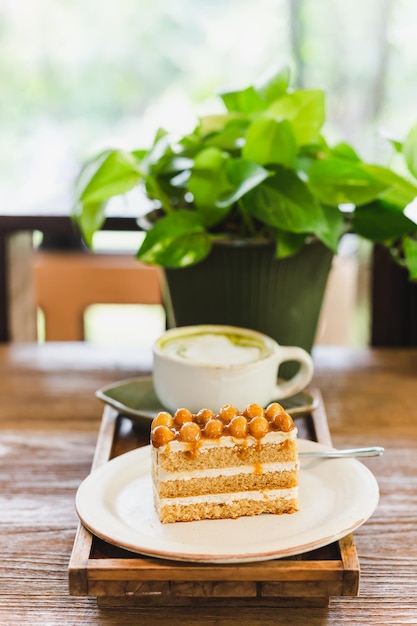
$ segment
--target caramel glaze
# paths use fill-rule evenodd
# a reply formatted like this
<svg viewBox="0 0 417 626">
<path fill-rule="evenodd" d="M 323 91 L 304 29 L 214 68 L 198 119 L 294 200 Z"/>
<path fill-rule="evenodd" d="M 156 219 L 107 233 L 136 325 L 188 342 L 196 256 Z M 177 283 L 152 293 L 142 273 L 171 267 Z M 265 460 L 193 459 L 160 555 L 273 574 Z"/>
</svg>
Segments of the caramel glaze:
<svg viewBox="0 0 417 626">
<path fill-rule="evenodd" d="M 192 414 L 188 409 L 182 408 L 177 410 L 174 415 L 164 411 L 159 413 L 151 423 L 151 443 L 156 448 L 167 445 L 174 440 L 188 444 L 188 451 L 192 456 L 197 454 L 205 439 L 216 440 L 220 442 L 221 436 L 229 436 L 235 438 L 238 446 L 247 447 L 248 437 L 252 437 L 260 443 L 261 439 L 269 432 L 289 432 L 295 427 L 291 417 L 278 402 L 273 402 L 265 409 L 257 404 L 250 404 L 241 413 L 232 405 L 224 405 L 217 414 L 208 409 L 202 409 L 196 414 Z"/>
</svg>

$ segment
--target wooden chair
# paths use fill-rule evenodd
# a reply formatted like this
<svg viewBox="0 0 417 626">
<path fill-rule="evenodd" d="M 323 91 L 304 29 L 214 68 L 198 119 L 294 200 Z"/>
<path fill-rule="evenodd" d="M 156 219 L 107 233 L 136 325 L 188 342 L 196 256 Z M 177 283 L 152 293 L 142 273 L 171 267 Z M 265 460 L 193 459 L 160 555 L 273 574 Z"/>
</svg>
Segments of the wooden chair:
<svg viewBox="0 0 417 626">
<path fill-rule="evenodd" d="M 406 270 L 394 263 L 388 251 L 383 246 L 375 246 L 373 253 L 373 265 L 371 291 L 372 310 L 371 315 L 371 345 L 377 347 L 389 346 L 404 347 L 417 346 L 417 282 L 410 281 Z"/>
<path fill-rule="evenodd" d="M 0 342 L 9 341 L 29 342 L 36 341 L 37 336 L 36 313 L 36 298 L 30 270 L 32 259 L 32 236 L 30 232 L 23 231 L 7 233 L 0 232 Z"/>
<path fill-rule="evenodd" d="M 77 341 L 84 340 L 84 313 L 88 306 L 95 304 L 162 304 L 160 273 L 157 268 L 147 266 L 136 261 L 131 254 L 97 254 L 80 251 L 52 251 L 40 250 L 34 252 L 33 266 L 36 300 L 45 316 L 45 339 L 49 341 Z"/>
<path fill-rule="evenodd" d="M 66 208 L 57 206 L 40 212 L 26 207 L 19 211 L 0 208 L 0 342 L 25 342 L 37 340 L 37 305 L 44 309 L 46 325 L 46 340 L 83 340 L 83 312 L 88 305 L 99 303 L 162 304 L 159 270 L 139 264 L 131 255 L 108 254 L 95 256 L 86 252 L 81 243 L 81 238 Z M 116 211 L 107 217 L 102 230 L 121 231 L 142 231 L 135 216 L 127 210 L 125 216 Z M 42 250 L 33 250 L 33 231 L 40 231 L 43 235 Z"/>
</svg>

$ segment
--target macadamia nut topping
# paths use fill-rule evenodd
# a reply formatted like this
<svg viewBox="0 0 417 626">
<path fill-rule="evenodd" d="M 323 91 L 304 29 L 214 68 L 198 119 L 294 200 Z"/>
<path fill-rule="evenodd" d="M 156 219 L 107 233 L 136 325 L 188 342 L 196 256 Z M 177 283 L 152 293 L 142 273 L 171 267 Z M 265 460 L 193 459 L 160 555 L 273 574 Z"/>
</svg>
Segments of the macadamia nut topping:
<svg viewBox="0 0 417 626">
<path fill-rule="evenodd" d="M 165 411 L 158 413 L 151 425 L 151 443 L 156 449 L 175 441 L 187 443 L 196 443 L 203 439 L 218 439 L 223 436 L 228 436 L 241 441 L 250 436 L 257 440 L 261 439 L 271 432 L 289 432 L 295 427 L 292 418 L 279 403 L 273 402 L 265 409 L 257 404 L 250 404 L 240 413 L 237 408 L 229 404 L 222 406 L 217 415 L 209 409 L 202 409 L 196 414 L 192 414 L 187 408 L 180 408 L 172 415 Z"/>
</svg>

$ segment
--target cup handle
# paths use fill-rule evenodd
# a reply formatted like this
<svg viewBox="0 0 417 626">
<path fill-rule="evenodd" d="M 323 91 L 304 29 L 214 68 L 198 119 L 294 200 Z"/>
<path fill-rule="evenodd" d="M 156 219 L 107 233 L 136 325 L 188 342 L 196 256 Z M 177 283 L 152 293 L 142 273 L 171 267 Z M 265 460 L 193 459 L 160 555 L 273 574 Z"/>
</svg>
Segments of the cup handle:
<svg viewBox="0 0 417 626">
<path fill-rule="evenodd" d="M 280 346 L 281 356 L 280 364 L 287 361 L 297 361 L 301 364 L 299 371 L 290 379 L 277 384 L 275 387 L 276 399 L 283 399 L 302 391 L 309 383 L 313 377 L 314 369 L 313 361 L 310 355 L 303 348 L 294 346 Z"/>
</svg>

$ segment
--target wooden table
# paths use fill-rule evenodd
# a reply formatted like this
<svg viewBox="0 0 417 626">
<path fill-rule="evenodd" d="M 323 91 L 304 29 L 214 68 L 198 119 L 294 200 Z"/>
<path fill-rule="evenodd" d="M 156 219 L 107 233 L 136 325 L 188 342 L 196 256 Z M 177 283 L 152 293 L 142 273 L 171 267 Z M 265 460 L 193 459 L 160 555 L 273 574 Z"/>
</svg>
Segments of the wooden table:
<svg viewBox="0 0 417 626">
<path fill-rule="evenodd" d="M 94 598 L 70 597 L 68 591 L 68 565 L 77 526 L 74 499 L 77 488 L 90 469 L 103 407 L 94 396 L 94 390 L 108 383 L 149 372 L 152 359 L 148 351 L 100 349 L 83 344 L 0 345 L 0 482 L 0 626 L 98 624 L 105 626 L 116 624 L 197 624 L 282 625 L 319 626 L 417 624 L 417 350 L 375 350 L 355 351 L 338 348 L 317 348 L 314 354 L 316 372 L 313 384 L 322 390 L 334 444 L 338 446 L 381 445 L 386 448 L 385 456 L 365 461 L 379 482 L 381 497 L 377 510 L 368 522 L 354 533 L 361 569 L 360 593 L 358 597 L 332 598 L 329 608 L 296 609 L 198 608 L 99 609 Z"/>
</svg>

